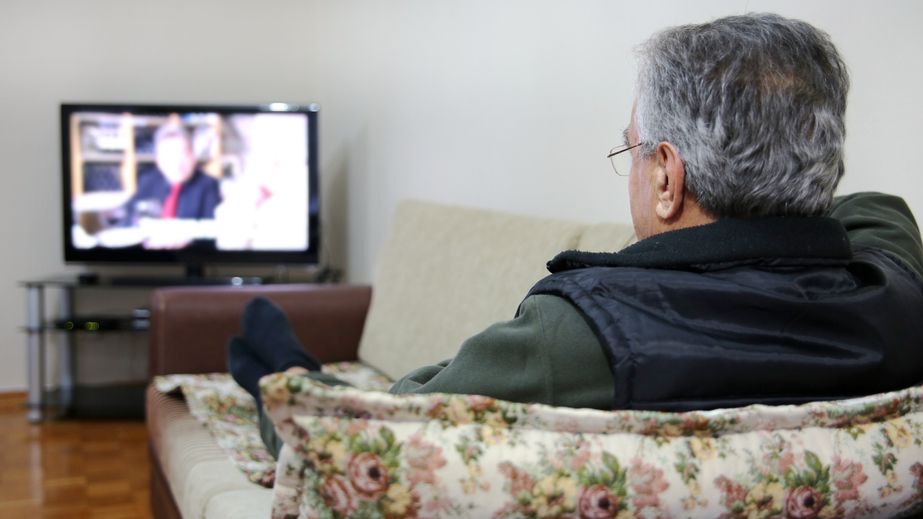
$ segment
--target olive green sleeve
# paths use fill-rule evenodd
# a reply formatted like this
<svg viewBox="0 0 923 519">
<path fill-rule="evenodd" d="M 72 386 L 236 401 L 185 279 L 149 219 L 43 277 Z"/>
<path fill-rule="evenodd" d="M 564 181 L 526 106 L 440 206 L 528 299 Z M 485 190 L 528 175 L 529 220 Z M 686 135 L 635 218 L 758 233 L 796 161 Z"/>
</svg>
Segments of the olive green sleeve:
<svg viewBox="0 0 923 519">
<path fill-rule="evenodd" d="M 576 308 L 562 298 L 546 295 L 528 297 L 522 304 L 518 316 L 512 320 L 495 324 L 465 341 L 454 359 L 415 370 L 394 384 L 391 393 L 428 393 L 439 392 L 483 395 L 511 401 L 532 402 L 571 407 L 612 408 L 614 386 L 607 359 L 594 333 Z"/>
<path fill-rule="evenodd" d="M 836 197 L 830 214 L 845 226 L 850 242 L 854 245 L 877 248 L 888 252 L 899 258 L 902 262 L 919 276 L 923 278 L 923 245 L 919 229 L 912 213 L 904 200 L 896 196 L 879 193 L 865 192 Z"/>
</svg>

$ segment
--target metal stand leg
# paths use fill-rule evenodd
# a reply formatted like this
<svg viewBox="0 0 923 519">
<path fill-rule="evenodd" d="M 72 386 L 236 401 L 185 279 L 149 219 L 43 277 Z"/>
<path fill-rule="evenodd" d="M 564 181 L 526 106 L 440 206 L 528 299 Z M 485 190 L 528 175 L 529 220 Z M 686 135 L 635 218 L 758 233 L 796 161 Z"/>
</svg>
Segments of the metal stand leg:
<svg viewBox="0 0 923 519">
<path fill-rule="evenodd" d="M 27 295 L 27 323 L 28 349 L 27 353 L 28 375 L 27 417 L 30 422 L 39 422 L 43 420 L 44 404 L 45 337 L 44 328 L 44 288 L 39 285 L 28 285 L 26 289 Z"/>
<path fill-rule="evenodd" d="M 62 415 L 68 415 L 72 409 L 74 388 L 76 372 L 74 344 L 75 338 L 73 333 L 60 334 L 61 346 L 59 353 L 60 387 L 59 393 L 60 397 L 60 411 Z M 60 304 L 59 316 L 73 316 L 75 291 L 74 287 L 69 286 L 64 289 L 63 297 Z"/>
</svg>

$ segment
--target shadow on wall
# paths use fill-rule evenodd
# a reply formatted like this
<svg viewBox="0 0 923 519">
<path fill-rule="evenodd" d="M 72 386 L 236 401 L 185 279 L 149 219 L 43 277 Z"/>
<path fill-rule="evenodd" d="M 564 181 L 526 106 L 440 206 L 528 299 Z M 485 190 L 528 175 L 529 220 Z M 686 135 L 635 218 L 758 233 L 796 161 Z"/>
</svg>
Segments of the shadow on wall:
<svg viewBox="0 0 923 519">
<path fill-rule="evenodd" d="M 321 264 L 336 269 L 343 269 L 344 279 L 349 281 L 351 276 L 349 259 L 351 252 L 359 254 L 359 251 L 351 251 L 350 243 L 350 217 L 353 213 L 353 208 L 361 209 L 368 206 L 368 193 L 363 190 L 356 191 L 355 186 L 368 186 L 369 171 L 367 166 L 368 134 L 367 127 L 363 125 L 351 139 L 346 139 L 326 163 L 327 173 L 322 172 L 322 178 L 326 180 L 326 186 L 321 186 L 324 194 L 322 201 L 322 249 Z"/>
</svg>

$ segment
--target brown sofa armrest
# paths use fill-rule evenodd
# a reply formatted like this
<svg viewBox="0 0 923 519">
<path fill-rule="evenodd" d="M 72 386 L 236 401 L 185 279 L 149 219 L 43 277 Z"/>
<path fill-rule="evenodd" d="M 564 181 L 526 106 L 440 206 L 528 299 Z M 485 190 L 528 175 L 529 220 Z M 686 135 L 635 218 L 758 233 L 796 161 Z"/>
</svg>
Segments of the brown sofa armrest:
<svg viewBox="0 0 923 519">
<path fill-rule="evenodd" d="M 248 287 L 182 287 L 158 289 L 151 294 L 151 319 L 149 353 L 149 372 L 151 376 L 175 373 L 195 373 L 222 372 L 227 370 L 226 349 L 229 339 L 240 332 L 240 317 L 247 302 L 258 296 L 265 296 L 280 306 L 286 313 L 298 338 L 312 354 L 322 362 L 356 360 L 358 347 L 371 295 L 371 287 L 362 285 L 341 285 L 300 284 L 296 285 L 271 285 Z"/>
</svg>

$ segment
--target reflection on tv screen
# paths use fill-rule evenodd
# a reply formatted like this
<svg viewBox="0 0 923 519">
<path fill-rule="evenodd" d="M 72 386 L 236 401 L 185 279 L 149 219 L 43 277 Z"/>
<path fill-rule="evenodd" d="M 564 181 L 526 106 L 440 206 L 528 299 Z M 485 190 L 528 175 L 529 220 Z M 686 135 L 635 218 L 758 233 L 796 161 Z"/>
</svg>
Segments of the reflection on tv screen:
<svg viewBox="0 0 923 519">
<path fill-rule="evenodd" d="M 77 111 L 70 114 L 69 128 L 70 174 L 72 222 L 71 237 L 75 249 L 134 247 L 153 250 L 183 249 L 194 244 L 210 243 L 220 251 L 304 251 L 309 247 L 308 205 L 310 197 L 308 181 L 308 116 L 303 113 L 117 113 Z"/>
</svg>

